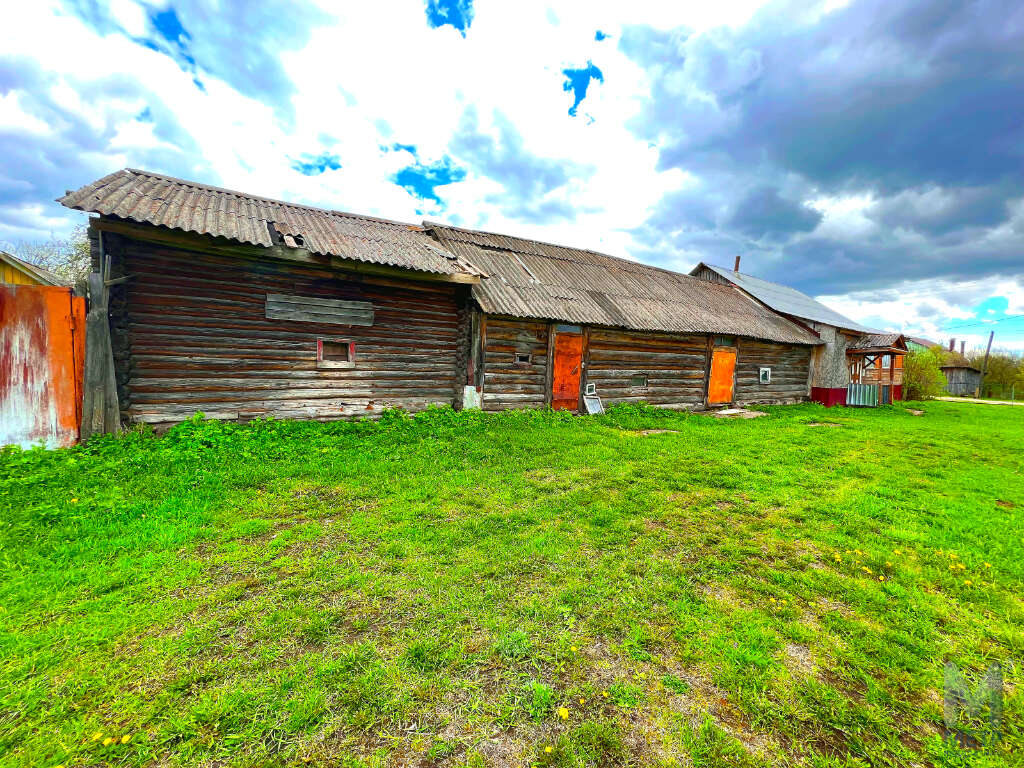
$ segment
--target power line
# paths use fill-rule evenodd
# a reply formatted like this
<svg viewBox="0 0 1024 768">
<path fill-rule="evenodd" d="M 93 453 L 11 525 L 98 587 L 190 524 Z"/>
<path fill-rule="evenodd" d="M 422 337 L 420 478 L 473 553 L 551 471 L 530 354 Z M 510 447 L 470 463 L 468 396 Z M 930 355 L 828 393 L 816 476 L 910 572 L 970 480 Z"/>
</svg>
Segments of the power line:
<svg viewBox="0 0 1024 768">
<path fill-rule="evenodd" d="M 993 320 L 987 320 L 959 324 L 946 326 L 941 327 L 947 330 L 952 330 L 960 328 L 979 326 L 988 326 L 1003 322 L 1024 318 L 1024 314 L 1020 314 L 1016 315 L 1011 315 L 1001 318 Z"/>
</svg>

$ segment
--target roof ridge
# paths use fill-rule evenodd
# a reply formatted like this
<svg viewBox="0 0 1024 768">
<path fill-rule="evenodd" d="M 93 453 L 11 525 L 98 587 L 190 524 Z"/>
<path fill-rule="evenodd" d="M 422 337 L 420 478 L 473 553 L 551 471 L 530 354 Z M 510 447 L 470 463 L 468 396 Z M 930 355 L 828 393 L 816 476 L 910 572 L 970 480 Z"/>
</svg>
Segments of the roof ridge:
<svg viewBox="0 0 1024 768">
<path fill-rule="evenodd" d="M 635 266 L 669 275 L 675 278 L 683 278 L 688 281 L 693 280 L 715 286 L 715 290 L 733 290 L 732 288 L 715 283 L 710 283 L 688 274 L 638 260 L 629 259 L 589 249 L 582 248 L 497 232 L 492 232 L 484 230 L 477 230 L 424 220 L 423 225 L 425 229 L 438 228 L 473 234 L 486 235 L 509 238 L 603 257 L 623 264 Z M 539 255 L 543 258 L 563 261 L 578 264 L 576 260 L 562 256 L 529 253 L 529 255 Z M 479 247 L 486 247 L 497 250 L 494 246 L 480 246 L 474 243 Z"/>
<path fill-rule="evenodd" d="M 337 215 L 341 216 L 408 228 L 414 231 L 422 231 L 422 227 L 414 223 L 383 218 L 292 202 L 213 185 L 172 176 L 157 172 L 133 168 L 126 168 L 122 171 L 137 175 L 157 178 L 186 186 L 233 195 L 243 198 L 267 202 L 287 207 L 307 210 L 329 215 Z"/>
</svg>

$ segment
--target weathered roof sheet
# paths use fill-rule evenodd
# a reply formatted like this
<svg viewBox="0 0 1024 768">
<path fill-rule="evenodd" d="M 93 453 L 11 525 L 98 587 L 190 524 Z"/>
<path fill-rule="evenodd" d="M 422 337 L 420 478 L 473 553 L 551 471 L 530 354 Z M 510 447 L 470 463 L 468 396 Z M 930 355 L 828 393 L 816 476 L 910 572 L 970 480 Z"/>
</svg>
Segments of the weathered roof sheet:
<svg viewBox="0 0 1024 768">
<path fill-rule="evenodd" d="M 906 344 L 904 338 L 900 333 L 875 333 L 862 335 L 848 348 L 851 351 L 885 349 L 906 349 Z"/>
<path fill-rule="evenodd" d="M 907 342 L 913 343 L 923 347 L 930 348 L 938 345 L 937 343 L 921 337 L 905 337 Z"/>
<path fill-rule="evenodd" d="M 874 331 L 844 316 L 796 289 L 728 269 L 704 263 L 703 265 L 741 288 L 768 306 L 777 311 L 796 317 L 819 322 L 845 329 L 868 333 Z"/>
<path fill-rule="evenodd" d="M 671 271 L 591 251 L 560 246 L 527 239 L 427 223 L 423 223 L 445 249 L 478 266 L 487 275 L 473 289 L 473 296 L 487 313 L 627 328 L 632 330 L 727 334 L 795 344 L 820 344 L 818 337 L 766 308 L 731 287 L 712 283 Z"/>
<path fill-rule="evenodd" d="M 314 253 L 439 274 L 476 273 L 472 266 L 441 249 L 419 226 L 279 201 L 135 169 L 123 169 L 57 199 L 67 207 L 184 231 L 227 238 L 242 243 L 268 247 L 276 245 L 268 224 L 272 224 L 281 235 L 285 245 L 302 247 Z"/>
<path fill-rule="evenodd" d="M 5 263 L 17 270 L 28 275 L 43 285 L 58 286 L 62 284 L 61 279 L 48 270 L 28 262 L 4 251 L 0 251 L 0 262 Z"/>
</svg>

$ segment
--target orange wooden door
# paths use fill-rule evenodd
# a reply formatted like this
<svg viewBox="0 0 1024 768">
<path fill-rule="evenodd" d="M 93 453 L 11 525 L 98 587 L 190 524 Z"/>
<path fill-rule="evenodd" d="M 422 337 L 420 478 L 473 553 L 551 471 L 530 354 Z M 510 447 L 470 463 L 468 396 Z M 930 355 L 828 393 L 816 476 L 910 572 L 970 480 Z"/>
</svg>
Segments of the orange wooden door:
<svg viewBox="0 0 1024 768">
<path fill-rule="evenodd" d="M 721 347 L 713 350 L 708 393 L 708 404 L 724 404 L 733 402 L 733 388 L 736 357 L 736 349 Z"/>
<path fill-rule="evenodd" d="M 27 448 L 41 443 L 51 448 L 71 445 L 78 439 L 81 411 L 82 373 L 84 326 L 84 300 L 72 297 L 69 288 L 45 286 L 0 286 L 0 444 L 17 444 Z"/>
<path fill-rule="evenodd" d="M 555 337 L 551 408 L 556 409 L 574 410 L 578 409 L 582 366 L 583 338 L 581 334 L 569 333 L 558 333 Z"/>
</svg>

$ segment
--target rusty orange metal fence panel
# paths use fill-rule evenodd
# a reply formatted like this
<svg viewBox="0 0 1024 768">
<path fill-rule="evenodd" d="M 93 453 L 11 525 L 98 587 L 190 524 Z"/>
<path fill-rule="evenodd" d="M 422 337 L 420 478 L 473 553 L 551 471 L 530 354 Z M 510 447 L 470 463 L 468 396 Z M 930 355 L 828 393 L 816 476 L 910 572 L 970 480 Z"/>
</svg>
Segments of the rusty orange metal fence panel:
<svg viewBox="0 0 1024 768">
<path fill-rule="evenodd" d="M 70 289 L 63 287 L 2 285 L 0 289 L 0 445 L 15 444 L 25 447 L 42 444 L 50 448 L 69 446 L 78 440 L 81 415 L 84 360 L 85 299 L 72 296 Z"/>
</svg>

